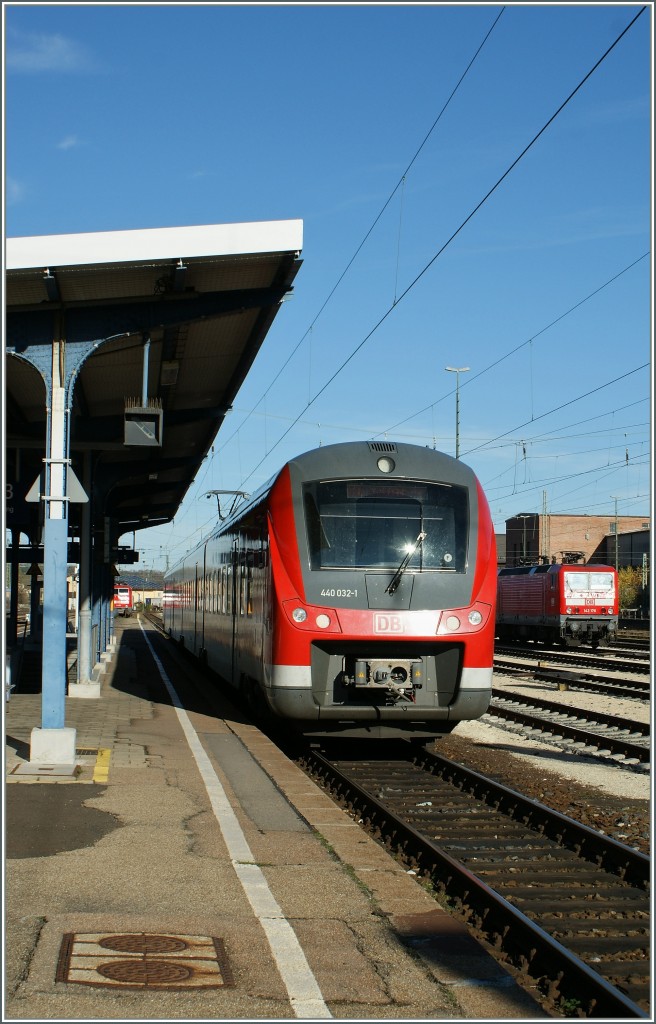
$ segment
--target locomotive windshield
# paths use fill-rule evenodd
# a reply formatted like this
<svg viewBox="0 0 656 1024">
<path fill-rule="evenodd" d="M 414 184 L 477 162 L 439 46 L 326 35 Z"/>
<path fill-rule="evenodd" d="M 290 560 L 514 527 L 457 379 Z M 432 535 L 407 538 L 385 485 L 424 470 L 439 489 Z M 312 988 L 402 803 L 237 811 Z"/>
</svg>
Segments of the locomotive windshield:
<svg viewBox="0 0 656 1024">
<path fill-rule="evenodd" d="M 411 551 L 406 567 L 408 571 L 437 570 L 456 572 L 465 572 L 468 519 L 468 495 L 464 487 L 409 481 L 349 481 L 312 482 L 304 485 L 304 501 L 311 569 L 396 569 Z M 421 544 L 416 543 L 420 533 L 426 534 Z"/>
<path fill-rule="evenodd" d="M 600 596 L 605 595 L 612 595 L 614 591 L 613 573 L 597 572 L 590 573 L 584 572 L 568 572 L 564 573 L 565 579 L 565 595 L 583 592 L 598 593 Z"/>
</svg>

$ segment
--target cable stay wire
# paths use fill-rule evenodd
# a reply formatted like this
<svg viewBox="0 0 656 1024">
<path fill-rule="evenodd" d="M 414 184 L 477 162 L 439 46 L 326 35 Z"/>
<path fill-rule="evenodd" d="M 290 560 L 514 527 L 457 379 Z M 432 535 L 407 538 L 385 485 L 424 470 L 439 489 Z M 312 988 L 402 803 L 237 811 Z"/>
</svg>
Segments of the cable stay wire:
<svg viewBox="0 0 656 1024">
<path fill-rule="evenodd" d="M 588 425 L 598 419 L 601 419 L 611 414 L 615 414 L 630 408 L 636 405 L 643 404 L 649 400 L 648 396 L 641 398 L 612 410 L 602 413 L 600 413 L 593 417 L 586 417 L 569 424 L 561 425 L 551 430 L 534 436 L 528 440 L 535 441 L 543 439 L 548 439 L 557 431 L 568 429 L 584 423 Z M 616 429 L 612 427 L 608 427 L 589 433 L 602 433 Z M 649 425 L 648 424 L 633 424 L 628 426 L 636 426 Z M 617 429 L 623 429 L 621 426 Z"/>
<path fill-rule="evenodd" d="M 509 440 L 487 451 L 495 451 L 510 447 L 522 440 L 532 443 L 546 443 L 574 438 L 613 434 L 618 431 L 649 426 L 649 421 L 619 425 L 615 427 L 606 427 L 574 434 L 564 434 L 560 432 L 584 423 L 589 424 L 604 417 L 649 401 L 649 396 L 593 417 L 587 417 L 569 424 L 562 424 L 542 434 Z M 346 425 L 342 423 L 322 422 L 321 427 L 327 430 L 351 431 L 371 439 L 373 435 L 371 427 Z M 405 433 L 395 433 L 397 438 L 424 443 L 427 437 L 431 436 L 429 432 L 419 430 Z M 289 422 L 291 417 L 280 414 L 269 414 L 272 420 Z M 310 427 L 316 426 L 316 422 L 308 418 L 299 420 L 300 424 Z"/>
<path fill-rule="evenodd" d="M 624 450 L 627 445 L 627 441 L 619 441 L 609 446 L 584 449 L 578 449 L 574 451 L 562 451 L 548 452 L 543 454 L 531 452 L 529 457 L 532 462 L 540 461 L 545 462 L 549 460 L 558 459 L 564 460 L 574 458 L 579 458 L 584 455 L 605 452 L 607 453 L 616 449 L 620 449 Z M 632 440 L 628 443 L 633 447 L 642 446 L 649 444 L 649 439 L 643 439 L 639 440 Z"/>
<path fill-rule="evenodd" d="M 574 507 L 569 509 L 561 509 L 560 514 L 572 514 L 589 511 L 589 509 L 597 507 L 608 507 L 608 501 L 607 499 L 591 505 L 587 504 L 583 506 Z M 651 496 L 647 493 L 643 494 L 630 495 L 624 498 L 617 499 L 622 502 L 634 502 Z"/>
<path fill-rule="evenodd" d="M 226 441 L 223 447 L 230 443 L 236 434 L 245 424 L 271 390 L 315 325 L 363 248 L 400 187 L 404 184 L 408 174 L 478 57 L 505 10 L 505 4 L 487 32 L 449 96 L 382 207 L 354 252 L 308 327 L 279 369 L 271 382 L 239 426 Z"/>
<path fill-rule="evenodd" d="M 555 436 L 546 436 L 533 438 L 529 437 L 509 441 L 492 448 L 486 448 L 486 452 L 493 451 L 500 451 L 518 444 L 523 440 L 525 444 L 536 445 L 542 445 L 560 441 L 569 441 L 584 438 L 611 435 L 615 434 L 606 427 L 595 431 L 583 432 L 572 434 L 555 434 Z M 642 428 L 650 426 L 649 420 L 641 423 L 628 424 L 617 428 L 617 433 L 631 429 L 640 430 L 642 435 Z M 541 458 L 558 457 L 553 453 L 545 455 L 532 455 L 533 458 Z M 641 441 L 635 441 L 631 443 L 644 443 Z"/>
<path fill-rule="evenodd" d="M 645 363 L 593 389 L 516 426 L 488 441 L 486 441 L 474 448 L 468 450 L 464 455 L 466 456 L 478 451 L 520 429 L 580 401 L 644 369 L 651 364 Z"/>
<path fill-rule="evenodd" d="M 532 462 L 552 460 L 563 460 L 575 458 L 579 458 L 583 455 L 605 451 L 609 454 L 614 449 L 626 447 L 626 440 L 606 448 L 601 448 L 577 450 L 558 452 L 552 452 L 545 454 L 536 454 L 532 452 L 530 456 Z M 491 485 L 516 470 L 516 465 L 509 465 L 494 476 L 486 480 L 484 485 L 487 491 L 492 489 Z M 649 438 L 645 439 L 633 440 L 629 442 L 632 447 L 649 445 Z M 493 450 L 498 451 L 509 445 L 505 445 Z M 504 485 L 498 484 L 497 489 Z M 573 435 L 577 437 L 586 435 Z M 533 441 L 527 443 L 533 444 Z"/>
<path fill-rule="evenodd" d="M 488 499 L 494 503 L 516 497 L 521 494 L 529 493 L 535 490 L 542 489 L 547 485 L 552 485 L 562 483 L 595 473 L 599 473 L 601 468 L 608 471 L 598 478 L 598 482 L 609 476 L 614 476 L 618 469 L 624 469 L 627 461 L 623 458 L 611 464 L 586 470 L 579 470 L 572 473 L 531 482 L 529 486 Z M 648 455 L 642 453 L 629 460 L 632 466 L 646 465 L 647 461 L 639 461 L 649 459 Z M 577 488 L 573 491 L 568 491 L 569 495 L 582 488 Z M 583 483 L 581 487 L 587 486 Z"/>
<path fill-rule="evenodd" d="M 516 354 L 583 305 L 640 263 L 644 259 L 650 255 L 648 251 L 629 264 L 553 320 L 530 337 L 476 373 L 465 379 L 459 388 L 462 390 L 512 356 Z M 385 430 L 372 436 L 376 437 L 390 433 L 411 420 L 430 410 L 453 394 L 453 390 L 446 393 L 438 399 L 394 424 Z"/>
<path fill-rule="evenodd" d="M 423 277 L 436 261 L 461 232 L 526 155 L 593 74 L 610 54 L 644 11 L 647 6 L 643 6 L 561 104 L 468 215 L 425 265 L 395 301 L 383 314 L 377 322 L 301 411 L 289 427 L 278 439 L 243 481 L 242 485 L 249 480 L 275 448 L 283 441 L 310 406 L 322 395 Z"/>
</svg>

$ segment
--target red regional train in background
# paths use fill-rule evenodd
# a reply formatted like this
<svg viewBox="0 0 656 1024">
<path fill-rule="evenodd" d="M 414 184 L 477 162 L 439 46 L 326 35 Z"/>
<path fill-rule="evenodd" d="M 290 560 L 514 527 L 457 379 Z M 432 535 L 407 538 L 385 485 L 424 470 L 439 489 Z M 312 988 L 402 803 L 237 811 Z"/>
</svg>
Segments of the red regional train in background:
<svg viewBox="0 0 656 1024">
<path fill-rule="evenodd" d="M 595 647 L 613 640 L 617 636 L 619 608 L 619 592 L 617 571 L 613 568 L 605 565 L 559 564 L 544 564 L 502 569 L 498 571 L 497 609 L 497 635 L 500 640 L 535 640 L 572 646 L 588 643 Z"/>
<path fill-rule="evenodd" d="M 115 583 L 113 593 L 113 607 L 115 613 L 119 613 L 125 616 L 130 616 L 134 610 L 133 593 L 132 589 L 129 585 Z"/>
<path fill-rule="evenodd" d="M 459 720 L 477 718 L 487 710 L 491 695 L 497 567 L 495 537 L 487 501 L 473 471 L 461 462 L 430 448 L 386 442 L 353 442 L 322 447 L 291 459 L 259 492 L 248 499 L 166 575 L 163 615 L 167 633 L 244 695 L 252 708 L 309 737 L 408 738 L 424 742 L 451 731 Z"/>
</svg>

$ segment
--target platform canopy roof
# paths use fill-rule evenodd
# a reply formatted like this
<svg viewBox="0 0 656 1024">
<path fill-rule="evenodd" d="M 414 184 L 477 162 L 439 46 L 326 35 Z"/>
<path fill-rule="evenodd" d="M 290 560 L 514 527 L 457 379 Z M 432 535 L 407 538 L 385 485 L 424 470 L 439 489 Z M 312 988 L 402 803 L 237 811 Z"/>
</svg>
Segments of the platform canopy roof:
<svg viewBox="0 0 656 1024">
<path fill-rule="evenodd" d="M 5 377 L 7 476 L 29 485 L 41 469 L 45 446 L 47 389 L 43 381 L 54 339 L 64 338 L 67 353 L 87 351 L 74 378 L 70 431 L 72 467 L 81 479 L 83 452 L 93 452 L 93 517 L 110 516 L 123 532 L 172 520 L 211 445 L 301 265 L 302 221 L 292 220 L 6 239 L 7 360 Z M 126 409 L 145 406 L 162 410 L 161 446 L 125 445 Z"/>
</svg>

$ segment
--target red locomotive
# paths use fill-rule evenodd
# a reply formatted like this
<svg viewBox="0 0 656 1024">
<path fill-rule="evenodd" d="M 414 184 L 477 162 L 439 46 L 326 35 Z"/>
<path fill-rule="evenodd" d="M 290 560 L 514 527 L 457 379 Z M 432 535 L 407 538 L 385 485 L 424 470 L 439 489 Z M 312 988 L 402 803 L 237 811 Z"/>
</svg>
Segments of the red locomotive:
<svg viewBox="0 0 656 1024">
<path fill-rule="evenodd" d="M 617 573 L 613 567 L 602 565 L 544 564 L 502 569 L 498 572 L 497 608 L 497 635 L 501 640 L 514 639 L 530 639 L 573 646 L 589 642 L 594 648 L 613 639 L 618 629 L 619 596 Z"/>
<path fill-rule="evenodd" d="M 114 611 L 125 616 L 130 616 L 134 610 L 133 597 L 133 592 L 131 587 L 127 585 L 118 583 L 114 585 L 113 598 L 113 603 Z"/>
<path fill-rule="evenodd" d="M 496 547 L 487 501 L 472 470 L 459 461 L 429 448 L 385 442 L 354 442 L 323 447 L 290 460 L 279 473 L 165 576 L 164 624 L 169 633 L 259 708 L 302 734 L 318 736 L 407 737 L 423 741 L 450 731 L 460 719 L 475 719 L 486 711 L 491 694 L 496 584 Z"/>
</svg>

